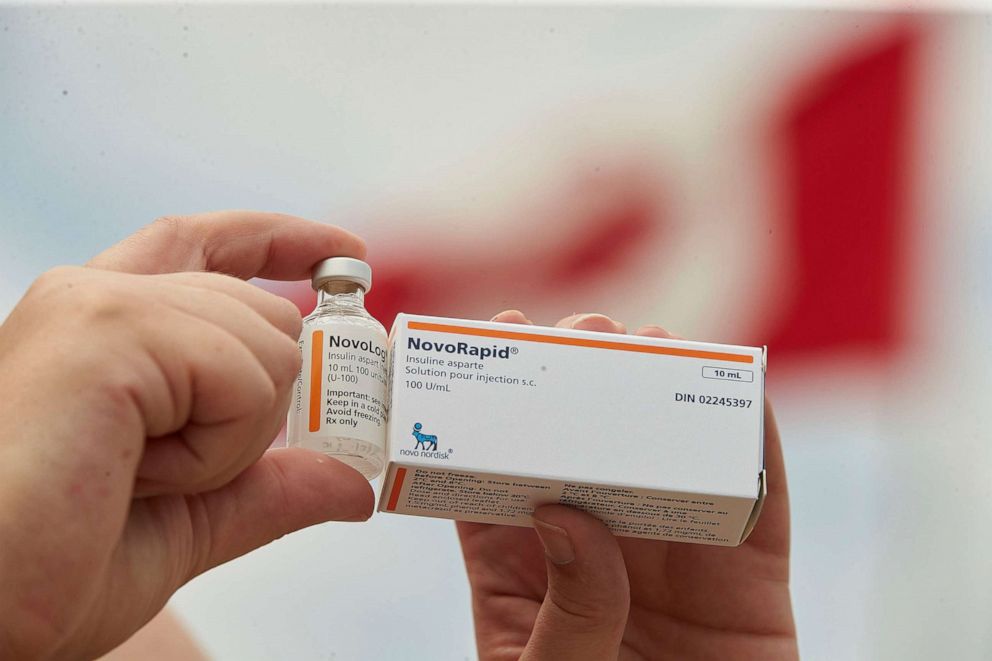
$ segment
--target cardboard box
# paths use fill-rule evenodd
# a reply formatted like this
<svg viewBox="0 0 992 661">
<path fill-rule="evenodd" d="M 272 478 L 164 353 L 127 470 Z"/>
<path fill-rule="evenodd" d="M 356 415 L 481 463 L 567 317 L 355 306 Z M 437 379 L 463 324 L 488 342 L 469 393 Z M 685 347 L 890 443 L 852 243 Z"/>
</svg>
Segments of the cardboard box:
<svg viewBox="0 0 992 661">
<path fill-rule="evenodd" d="M 742 543 L 757 519 L 766 492 L 763 465 L 763 402 L 765 358 L 764 349 L 573 330 L 400 314 L 390 334 L 390 404 L 387 432 L 387 463 L 378 510 L 393 513 L 528 526 L 534 506 L 559 502 L 589 511 L 605 522 L 618 535 L 732 546 Z"/>
</svg>

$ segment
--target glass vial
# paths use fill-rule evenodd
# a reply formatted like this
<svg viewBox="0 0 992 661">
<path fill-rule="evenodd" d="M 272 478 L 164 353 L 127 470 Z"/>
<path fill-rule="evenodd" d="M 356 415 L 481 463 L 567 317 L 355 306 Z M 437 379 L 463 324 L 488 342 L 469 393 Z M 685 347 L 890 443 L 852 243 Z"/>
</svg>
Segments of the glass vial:
<svg viewBox="0 0 992 661">
<path fill-rule="evenodd" d="M 304 363 L 294 388 L 294 399 L 289 411 L 287 434 L 288 445 L 321 451 L 355 468 L 371 480 L 381 472 L 384 462 L 386 399 L 387 337 L 384 327 L 365 310 L 364 297 L 371 287 L 371 269 L 367 263 L 353 258 L 336 257 L 324 260 L 315 266 L 312 273 L 312 286 L 318 293 L 317 307 L 304 321 L 299 344 Z"/>
</svg>

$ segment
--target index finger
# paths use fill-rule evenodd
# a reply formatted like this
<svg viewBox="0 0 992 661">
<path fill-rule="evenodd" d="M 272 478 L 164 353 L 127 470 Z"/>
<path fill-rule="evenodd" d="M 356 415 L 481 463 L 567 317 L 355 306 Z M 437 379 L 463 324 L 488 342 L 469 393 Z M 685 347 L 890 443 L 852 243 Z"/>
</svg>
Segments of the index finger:
<svg viewBox="0 0 992 661">
<path fill-rule="evenodd" d="M 142 274 L 188 271 L 211 271 L 225 273 L 243 279 L 257 277 L 276 280 L 302 280 L 310 277 L 310 270 L 317 262 L 328 257 L 343 256 L 364 259 L 366 252 L 364 240 L 341 228 L 282 214 L 240 210 L 215 212 L 188 216 L 170 216 L 159 219 L 96 256 L 86 265 L 93 268 Z"/>
</svg>

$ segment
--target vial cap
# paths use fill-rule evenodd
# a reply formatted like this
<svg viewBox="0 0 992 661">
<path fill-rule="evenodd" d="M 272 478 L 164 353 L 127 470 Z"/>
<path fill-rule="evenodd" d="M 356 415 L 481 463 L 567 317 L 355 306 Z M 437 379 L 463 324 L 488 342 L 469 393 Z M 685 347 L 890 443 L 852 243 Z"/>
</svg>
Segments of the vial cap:
<svg viewBox="0 0 992 661">
<path fill-rule="evenodd" d="M 367 292 L 371 289 L 372 281 L 371 267 L 365 261 L 346 257 L 333 257 L 321 261 L 313 267 L 311 277 L 312 286 L 315 290 L 320 288 L 325 283 L 333 280 L 355 282 Z"/>
</svg>

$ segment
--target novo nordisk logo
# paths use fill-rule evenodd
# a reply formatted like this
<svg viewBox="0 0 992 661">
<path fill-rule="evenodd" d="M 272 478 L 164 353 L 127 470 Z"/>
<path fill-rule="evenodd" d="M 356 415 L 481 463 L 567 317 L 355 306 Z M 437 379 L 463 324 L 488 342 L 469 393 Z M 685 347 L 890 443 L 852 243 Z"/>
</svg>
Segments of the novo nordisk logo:
<svg viewBox="0 0 992 661">
<path fill-rule="evenodd" d="M 416 438 L 416 448 L 426 450 L 437 450 L 437 435 L 430 435 L 421 433 L 422 424 L 418 422 L 414 424 L 412 435 Z"/>
<path fill-rule="evenodd" d="M 437 447 L 438 439 L 436 435 L 430 434 L 426 434 L 422 432 L 423 426 L 421 422 L 416 422 L 413 426 L 412 436 L 415 438 L 415 449 L 411 450 L 407 449 L 400 449 L 400 454 L 406 456 L 413 456 L 440 459 L 448 459 L 449 455 L 452 451 L 450 448 L 445 452 L 437 451 Z"/>
<path fill-rule="evenodd" d="M 431 351 L 439 353 L 453 353 L 472 356 L 482 359 L 493 357 L 504 359 L 509 358 L 511 354 L 517 354 L 520 350 L 516 347 L 494 345 L 490 347 L 483 347 L 471 345 L 466 342 L 444 343 L 424 340 L 420 338 L 408 337 L 408 349 L 413 350 Z"/>
</svg>

